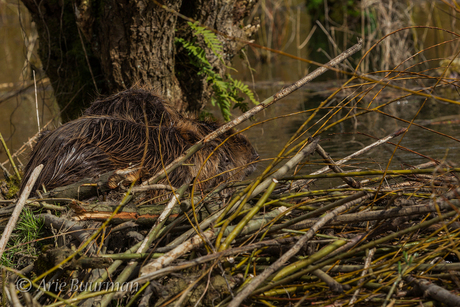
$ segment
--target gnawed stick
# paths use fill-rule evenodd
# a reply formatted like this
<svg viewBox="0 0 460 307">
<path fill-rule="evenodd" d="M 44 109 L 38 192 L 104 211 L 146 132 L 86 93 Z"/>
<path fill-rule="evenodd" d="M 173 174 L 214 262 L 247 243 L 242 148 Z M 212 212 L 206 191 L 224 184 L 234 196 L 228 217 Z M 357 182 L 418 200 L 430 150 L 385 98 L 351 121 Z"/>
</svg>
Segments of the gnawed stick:
<svg viewBox="0 0 460 307">
<path fill-rule="evenodd" d="M 137 250 L 136 253 L 146 253 L 151 243 L 157 238 L 160 231 L 169 215 L 171 214 L 172 210 L 178 202 L 179 198 L 181 198 L 185 192 L 190 182 L 186 182 L 186 183 L 182 185 L 176 193 L 174 192 L 168 204 L 162 213 L 153 226 L 148 234 L 144 239 L 142 243 Z M 119 275 L 115 281 L 121 284 L 127 281 L 129 277 L 132 273 L 134 269 L 138 266 L 139 262 L 132 259 Z M 108 306 L 114 297 L 115 293 L 109 293 L 104 296 L 99 304 L 100 307 Z"/>
<path fill-rule="evenodd" d="M 211 254 L 206 255 L 189 261 L 185 261 L 178 264 L 174 266 L 169 266 L 164 268 L 142 276 L 132 281 L 132 283 L 136 283 L 136 282 L 141 284 L 146 282 L 166 275 L 172 272 L 180 271 L 185 269 L 218 259 L 222 257 L 226 257 L 235 255 L 265 247 L 278 247 L 283 244 L 295 243 L 298 239 L 294 237 L 289 237 L 287 238 L 281 238 L 263 241 L 258 242 L 243 246 L 229 249 L 219 252 Z"/>
<path fill-rule="evenodd" d="M 307 156 L 313 153 L 318 143 L 319 139 L 313 139 L 310 143 L 301 150 L 283 166 L 257 186 L 247 200 L 251 199 L 257 195 L 262 192 L 271 184 L 273 179 L 278 179 L 289 171 L 299 163 L 303 159 Z M 219 216 L 225 212 L 226 208 L 223 208 L 209 217 L 204 221 L 199 226 L 202 230 L 207 228 L 211 224 L 215 222 L 219 217 Z M 171 244 L 176 244 L 185 240 L 194 233 L 195 229 L 191 229 L 174 240 Z M 233 207 L 233 209 L 238 207 L 241 204 L 242 200 L 238 200 Z M 232 210 L 230 208 L 229 212 Z"/>
<path fill-rule="evenodd" d="M 432 202 L 429 204 L 400 208 L 400 207 L 383 210 L 340 215 L 327 223 L 327 225 L 338 225 L 349 224 L 368 221 L 388 219 L 391 218 L 422 215 L 440 210 L 452 209 L 452 206 L 460 207 L 460 201 L 456 199 L 445 201 L 441 199 L 436 204 Z M 315 224 L 320 219 L 308 219 L 289 227 L 292 229 L 305 229 Z"/>
<path fill-rule="evenodd" d="M 405 127 L 375 142 L 356 152 L 340 160 L 335 162 L 336 165 L 341 165 L 354 158 L 361 155 L 382 144 L 388 141 L 393 138 L 398 136 L 406 131 Z M 309 179 L 307 180 L 300 180 L 295 182 L 291 185 L 291 189 L 295 189 L 303 186 L 311 184 L 316 179 Z M 330 171 L 329 165 L 316 171 L 309 175 L 316 175 L 324 173 Z"/>
<path fill-rule="evenodd" d="M 19 218 L 19 216 L 32 189 L 39 175 L 43 168 L 42 164 L 35 168 L 30 177 L 19 199 L 6 227 L 0 240 L 0 259 L 4 251 L 8 241 Z"/>
<path fill-rule="evenodd" d="M 376 251 L 376 250 L 375 246 L 374 248 L 370 249 L 367 255 L 364 266 L 364 270 L 360 273 L 362 278 L 359 281 L 360 286 L 368 281 L 363 277 L 367 275 L 367 272 L 371 264 L 373 258 Z M 358 287 L 355 291 L 349 303 L 350 306 L 353 306 L 356 301 L 361 290 L 361 287 Z"/>
<path fill-rule="evenodd" d="M 200 246 L 204 243 L 202 239 L 204 237 L 205 239 L 210 241 L 214 239 L 220 229 L 210 229 L 200 235 L 196 235 L 167 253 L 163 256 L 149 263 L 140 270 L 141 276 L 147 275 L 155 272 L 170 264 L 170 263 L 191 250 Z M 258 219 L 254 219 L 246 225 L 241 234 L 245 234 L 259 229 L 266 224 L 272 219 L 284 212 L 286 208 L 281 207 L 265 214 Z M 236 226 L 227 227 L 225 235 L 228 235 Z"/>
<path fill-rule="evenodd" d="M 404 278 L 406 282 L 415 284 L 423 293 L 424 296 L 430 297 L 441 303 L 445 304 L 448 306 L 460 306 L 460 296 L 451 293 L 447 290 L 430 282 L 430 281 L 423 279 L 419 280 L 409 275 Z"/>
<path fill-rule="evenodd" d="M 245 299 L 263 282 L 272 274 L 279 270 L 291 257 L 298 253 L 303 246 L 312 238 L 317 231 L 323 227 L 326 223 L 334 218 L 342 212 L 347 210 L 354 206 L 354 202 L 350 202 L 338 207 L 324 216 L 314 225 L 311 228 L 306 234 L 302 236 L 296 244 L 288 251 L 281 256 L 277 261 L 267 268 L 260 274 L 253 279 L 251 281 L 241 292 L 237 294 L 229 304 L 228 307 L 235 307 L 240 306 L 244 299 Z"/>
<path fill-rule="evenodd" d="M 325 162 L 329 164 L 328 167 L 336 173 L 343 173 L 343 171 L 323 148 L 318 144 L 316 148 L 316 152 L 325 160 Z M 351 177 L 342 177 L 341 179 L 348 185 L 353 188 L 360 188 L 360 184 Z"/>
<path fill-rule="evenodd" d="M 290 94 L 328 70 L 325 66 L 333 67 L 360 50 L 361 50 L 363 42 L 359 39 L 358 43 L 345 51 L 335 58 L 330 61 L 324 66 L 318 68 L 303 78 L 299 80 L 290 86 L 281 90 L 274 95 L 266 99 L 255 107 L 209 134 L 203 139 L 196 143 L 186 151 L 186 153 L 172 162 L 160 172 L 141 184 L 143 185 L 147 185 L 158 182 L 158 181 L 166 176 L 166 174 L 174 170 L 195 153 L 217 137 L 222 134 L 258 113 L 272 104 Z"/>
</svg>

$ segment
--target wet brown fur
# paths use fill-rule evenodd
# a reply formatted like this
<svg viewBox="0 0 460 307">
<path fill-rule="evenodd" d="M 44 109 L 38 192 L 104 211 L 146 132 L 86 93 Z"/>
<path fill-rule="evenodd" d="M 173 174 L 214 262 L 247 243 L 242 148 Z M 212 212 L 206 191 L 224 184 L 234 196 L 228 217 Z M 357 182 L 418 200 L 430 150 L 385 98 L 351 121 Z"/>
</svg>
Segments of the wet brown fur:
<svg viewBox="0 0 460 307">
<path fill-rule="evenodd" d="M 26 167 L 23 182 L 24 186 L 34 168 L 40 164 L 45 165 L 35 185 L 33 191 L 45 185 L 48 190 L 73 183 L 83 179 L 114 170 L 140 167 L 146 143 L 148 141 L 147 152 L 140 178 L 145 179 L 155 174 L 186 151 L 191 145 L 219 127 L 217 123 L 186 118 L 174 110 L 159 97 L 145 90 L 139 89 L 131 89 L 103 99 L 97 100 L 85 112 L 83 116 L 43 135 L 34 148 L 29 162 Z M 257 159 L 258 155 L 245 137 L 239 134 L 230 138 L 224 145 L 219 147 L 205 165 L 199 176 L 199 181 L 215 177 L 205 182 L 202 187 L 210 187 L 229 179 L 240 180 L 255 169 L 254 164 L 248 165 Z M 185 182 L 197 176 L 199 169 L 211 152 L 234 131 L 229 131 L 195 154 L 186 163 L 191 165 L 181 166 L 169 174 L 169 182 L 175 187 L 179 187 Z M 147 139 L 144 112 L 144 108 L 147 116 L 149 134 Z"/>
</svg>

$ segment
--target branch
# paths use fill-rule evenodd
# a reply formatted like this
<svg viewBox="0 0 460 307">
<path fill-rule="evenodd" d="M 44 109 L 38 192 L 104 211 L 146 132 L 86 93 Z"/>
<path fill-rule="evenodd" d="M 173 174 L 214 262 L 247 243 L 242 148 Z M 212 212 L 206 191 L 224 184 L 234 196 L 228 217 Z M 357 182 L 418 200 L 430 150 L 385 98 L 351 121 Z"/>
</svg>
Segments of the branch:
<svg viewBox="0 0 460 307">
<path fill-rule="evenodd" d="M 9 239 L 18 220 L 20 214 L 31 191 L 39 175 L 43 168 L 43 164 L 41 164 L 35 168 L 30 177 L 19 199 L 6 227 L 0 240 L 0 259 L 3 254 L 5 248 Z"/>
<path fill-rule="evenodd" d="M 318 68 L 303 78 L 299 80 L 290 86 L 281 90 L 274 95 L 266 99 L 258 105 L 245 113 L 217 129 L 195 144 L 186 151 L 185 154 L 175 160 L 167 166 L 160 172 L 143 183 L 141 185 L 146 185 L 158 182 L 160 180 L 166 176 L 166 174 L 172 171 L 178 167 L 196 152 L 206 146 L 206 144 L 210 142 L 219 136 L 266 108 L 277 101 L 285 97 L 298 89 L 307 83 L 311 81 L 328 70 L 328 67 L 333 67 L 360 50 L 362 47 L 362 40 L 360 39 L 357 44 L 348 49 L 322 67 Z"/>
</svg>

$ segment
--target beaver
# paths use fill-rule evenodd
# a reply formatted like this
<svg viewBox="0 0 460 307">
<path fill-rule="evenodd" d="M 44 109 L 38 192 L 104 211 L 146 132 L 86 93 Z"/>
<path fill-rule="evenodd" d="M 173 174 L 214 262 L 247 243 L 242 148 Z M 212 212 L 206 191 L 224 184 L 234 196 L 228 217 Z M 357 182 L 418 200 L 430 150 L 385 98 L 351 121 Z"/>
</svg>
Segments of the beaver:
<svg viewBox="0 0 460 307">
<path fill-rule="evenodd" d="M 141 167 L 140 180 L 144 180 L 156 174 L 164 167 L 180 156 L 196 142 L 222 125 L 214 121 L 189 118 L 179 113 L 159 96 L 142 89 L 130 89 L 106 98 L 96 100 L 84 113 L 82 117 L 64 124 L 54 130 L 45 132 L 34 147 L 29 161 L 26 167 L 22 185 L 24 186 L 35 167 L 41 164 L 45 165 L 34 186 L 33 191 L 44 186 L 49 190 L 77 182 L 84 178 L 88 178 L 111 171 L 131 168 L 135 169 Z M 240 180 L 254 171 L 258 154 L 244 135 L 236 134 L 219 147 L 224 140 L 234 134 L 235 130 L 230 130 L 213 141 L 190 158 L 184 165 L 169 173 L 163 183 L 170 184 L 176 188 L 196 177 L 201 167 L 210 153 L 216 150 L 206 163 L 197 179 L 204 182 L 201 188 L 209 188 L 229 179 Z M 147 146 L 145 159 L 142 164 L 146 142 Z M 148 126 L 148 135 L 146 127 L 146 119 Z"/>
</svg>

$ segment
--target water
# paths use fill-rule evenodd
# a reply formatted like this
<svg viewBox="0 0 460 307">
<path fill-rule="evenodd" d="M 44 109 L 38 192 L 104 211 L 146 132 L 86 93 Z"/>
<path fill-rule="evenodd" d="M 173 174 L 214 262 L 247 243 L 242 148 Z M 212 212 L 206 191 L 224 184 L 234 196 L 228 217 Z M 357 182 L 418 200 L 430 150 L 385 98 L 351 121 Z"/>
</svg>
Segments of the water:
<svg viewBox="0 0 460 307">
<path fill-rule="evenodd" d="M 253 128 L 245 132 L 259 153 L 263 162 L 258 165 L 260 170 L 269 164 L 270 159 L 276 156 L 296 130 L 306 121 L 312 112 L 307 110 L 314 108 L 325 98 L 312 96 L 305 90 L 300 90 L 283 99 L 256 116 L 256 121 L 245 123 L 244 127 L 254 124 Z M 388 144 L 381 145 L 343 166 L 343 170 L 365 169 L 369 168 L 384 170 L 391 158 L 390 168 L 397 169 L 430 161 L 426 157 L 439 160 L 459 161 L 460 155 L 460 142 L 423 129 L 412 125 L 399 145 L 420 153 L 398 150 L 393 154 L 395 146 Z M 381 138 L 391 134 L 402 128 L 407 128 L 409 124 L 380 114 L 369 113 L 359 117 L 357 121 L 347 120 L 342 124 L 334 126 L 320 135 L 321 139 L 320 144 L 331 156 L 335 161 L 357 151 Z M 421 99 L 413 99 L 396 102 L 390 106 L 382 109 L 390 114 L 410 121 L 415 115 L 423 103 Z M 459 105 L 441 105 L 437 102 L 427 101 L 417 118 L 438 118 L 446 115 L 459 114 Z M 449 124 L 442 117 L 439 124 L 425 125 L 436 132 L 460 138 L 460 127 L 459 123 Z M 322 161 L 317 156 L 313 156 L 299 173 L 307 173 L 312 172 L 320 168 L 316 165 Z M 308 131 L 310 135 L 315 133 L 325 120 L 319 121 L 328 111 L 324 110 L 312 120 L 308 127 L 318 120 L 319 124 L 315 125 Z M 273 88 L 258 88 L 257 91 L 261 97 L 266 97 L 273 92 Z M 333 123 L 344 116 L 346 112 L 342 111 L 328 122 Z M 276 117 L 282 117 L 262 124 L 257 123 Z M 398 143 L 402 136 L 393 139 L 392 143 Z M 455 119 L 460 120 L 460 115 Z"/>
<path fill-rule="evenodd" d="M 2 43 L 0 49 L 0 132 L 4 138 L 11 153 L 15 153 L 32 137 L 38 132 L 37 116 L 38 112 L 41 127 L 48 123 L 52 127 L 58 124 L 57 109 L 51 88 L 37 71 L 37 98 L 38 110 L 36 106 L 36 102 L 33 78 L 33 67 L 40 67 L 39 60 L 36 53 L 37 45 L 36 34 L 31 25 L 30 17 L 26 9 L 20 3 L 1 2 L 0 7 L 0 39 Z M 16 158 L 16 162 L 20 165 L 27 162 L 27 155 L 22 155 Z M 0 162 L 6 161 L 7 157 L 2 145 L 0 148 Z M 21 94 L 11 97 L 11 94 L 22 89 Z M 26 146 L 25 150 L 30 150 L 30 146 Z"/>
<path fill-rule="evenodd" d="M 4 42 L 0 50 L 0 114 L 0 131 L 5 138 L 11 152 L 15 152 L 38 131 L 34 89 L 33 85 L 19 95 L 4 101 L 2 97 L 14 90 L 31 84 L 32 71 L 26 61 L 39 67 L 36 49 L 31 55 L 27 47 L 34 45 L 34 30 L 29 25 L 29 18 L 25 9 L 20 7 L 23 29 L 21 30 L 17 6 L 3 3 L 0 6 L 0 41 Z M 242 129 L 252 125 L 245 133 L 261 156 L 262 161 L 257 169 L 261 170 L 276 156 L 296 130 L 304 123 L 311 114 L 310 110 L 315 108 L 336 88 L 344 83 L 336 73 L 329 72 L 321 83 L 310 84 L 278 102 L 255 116 L 255 121 L 244 123 L 237 128 Z M 426 156 L 424 157 L 413 152 L 398 150 L 392 159 L 395 146 L 387 144 L 382 145 L 344 166 L 345 170 L 361 168 L 385 169 L 391 157 L 391 168 L 398 168 L 428 162 L 427 157 L 439 160 L 459 161 L 460 145 L 457 140 L 416 127 L 412 126 L 403 138 L 401 145 Z M 321 145 L 336 161 L 376 141 L 371 137 L 380 138 L 390 134 L 401 128 L 407 128 L 409 124 L 376 112 L 372 112 L 360 117 L 356 120 L 350 119 L 321 134 Z M 234 76 L 252 86 L 260 100 L 267 98 L 285 86 L 299 79 L 314 67 L 279 55 L 271 58 L 269 64 L 255 57 L 253 52 L 248 51 L 249 62 L 255 70 L 252 77 L 246 60 L 235 60 L 234 66 L 238 71 Z M 434 124 L 426 125 L 431 129 L 454 138 L 460 138 L 460 125 L 454 120 L 460 118 L 460 106 L 428 99 L 417 116 L 417 120 L 438 119 Z M 297 31 L 289 40 L 284 51 L 301 57 L 324 61 L 325 55 L 309 45 L 301 49 L 297 48 L 311 30 L 309 21 L 302 18 Z M 58 125 L 57 110 L 53 97 L 52 90 L 45 80 L 38 85 L 38 112 L 42 128 L 48 121 L 52 127 Z M 380 110 L 388 114 L 410 121 L 415 117 L 424 101 L 421 97 L 396 101 Z M 356 105 L 360 107 L 375 107 L 402 95 L 401 91 L 385 90 L 370 104 L 370 99 L 375 93 L 367 94 L 365 100 Z M 331 102 L 328 109 L 321 110 L 308 126 L 308 134 L 314 134 L 325 121 L 320 119 L 345 98 L 341 96 Z M 425 55 L 434 58 L 455 52 L 457 46 L 452 43 L 428 50 Z M 312 156 L 311 161 L 303 166 L 299 173 L 306 173 L 316 170 L 321 160 L 316 156 Z M 442 90 L 437 90 L 434 94 L 459 100 L 459 94 L 455 89 L 449 87 Z M 425 37 L 426 42 L 431 44 L 447 37 L 446 33 L 442 39 L 438 32 L 428 31 Z M 343 109 L 328 120 L 328 124 L 335 122 L 346 115 L 349 109 Z M 293 9 L 294 15 L 304 13 L 297 4 Z M 6 161 L 6 155 L 0 147 L 0 161 Z M 448 28 L 454 21 L 441 18 Z M 428 66 L 435 67 L 440 60 L 430 61 Z M 25 163 L 28 156 L 22 155 L 19 162 Z M 350 105 L 354 105 L 354 100 L 344 99 Z M 431 2 L 421 2 L 421 8 Z M 450 116 L 451 124 L 446 120 L 445 116 Z M 392 140 L 397 144 L 401 136 Z M 400 84 L 409 87 L 415 84 Z M 422 88 L 422 83 L 414 85 Z M 319 91 L 324 94 L 314 94 Z"/>
</svg>

